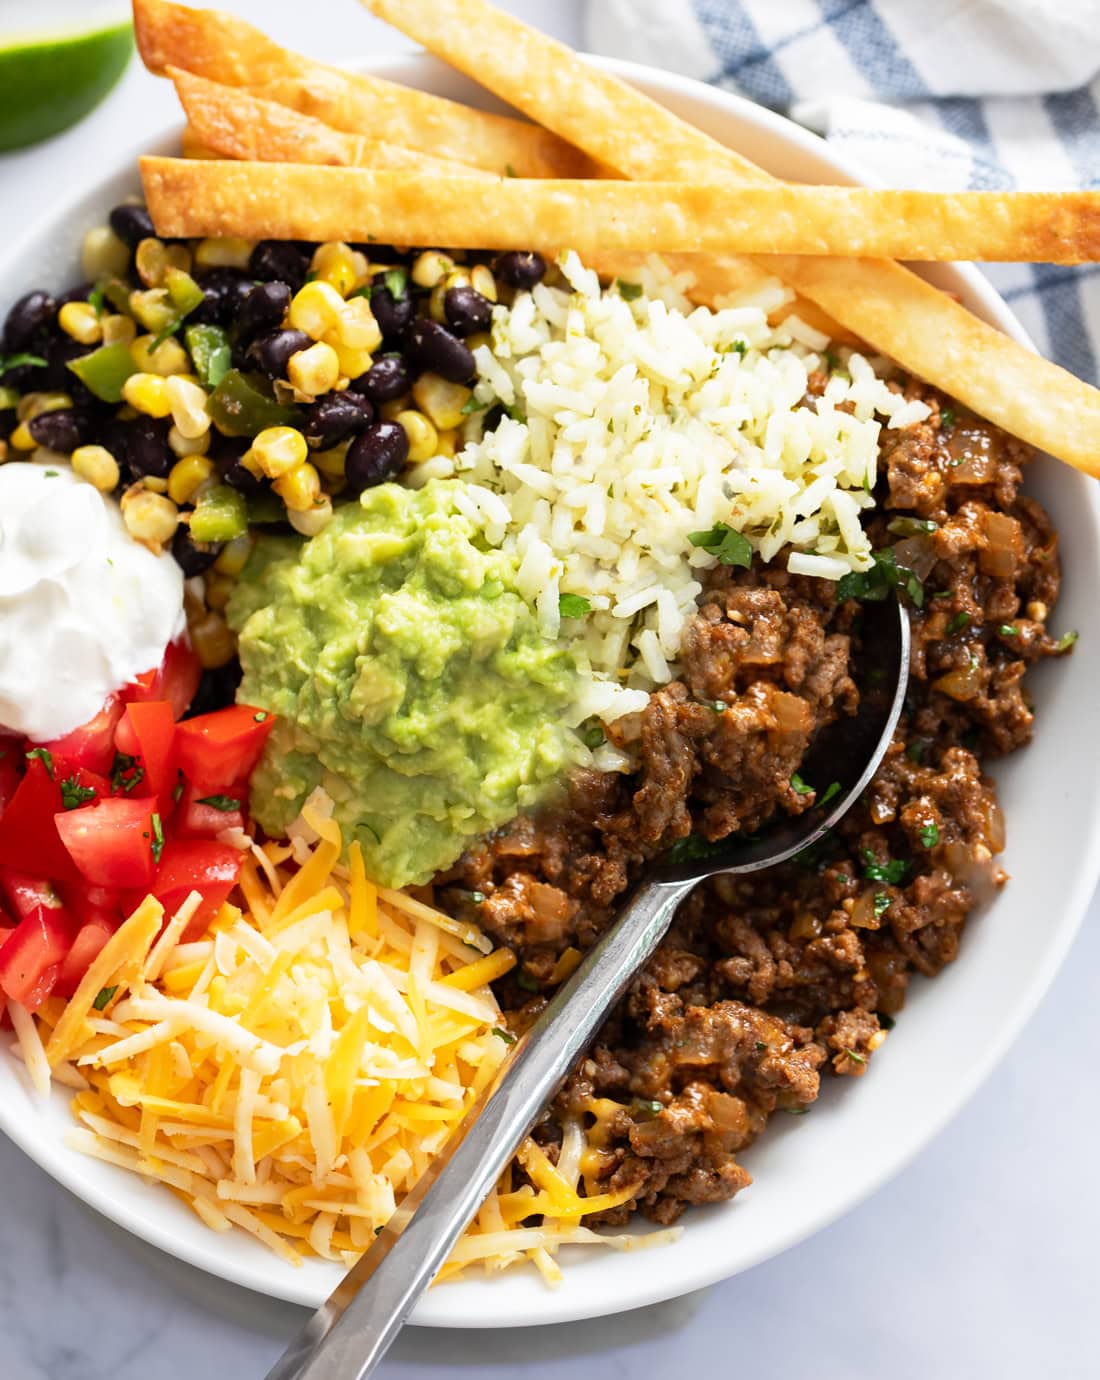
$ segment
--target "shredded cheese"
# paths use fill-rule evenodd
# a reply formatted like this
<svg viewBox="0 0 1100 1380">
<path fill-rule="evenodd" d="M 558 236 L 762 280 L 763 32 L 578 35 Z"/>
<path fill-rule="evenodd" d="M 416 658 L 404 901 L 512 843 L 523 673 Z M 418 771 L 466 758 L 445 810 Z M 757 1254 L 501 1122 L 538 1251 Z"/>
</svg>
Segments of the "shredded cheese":
<svg viewBox="0 0 1100 1380">
<path fill-rule="evenodd" d="M 342 865 L 342 835 L 320 801 L 309 801 L 291 847 L 254 846 L 244 864 L 237 905 L 225 904 L 204 939 L 179 943 L 201 898 L 194 892 L 166 925 L 156 901 L 146 900 L 108 943 L 69 1003 L 47 1001 L 35 1019 L 11 1007 L 19 1048 L 35 1087 L 47 1088 L 51 1072 L 77 1089 L 72 1147 L 174 1189 L 212 1230 L 246 1230 L 292 1265 L 312 1254 L 348 1265 L 367 1248 L 493 1078 L 514 1040 L 489 984 L 515 967 L 516 957 L 474 926 L 453 920 L 420 898 L 373 886 L 355 845 Z M 638 1186 L 607 1192 L 599 1177 L 603 1163 L 579 1121 L 569 1122 L 556 1162 L 529 1137 L 516 1157 L 529 1182 L 517 1187 L 510 1167 L 484 1205 L 439 1278 L 478 1263 L 490 1273 L 528 1259 L 552 1286 L 562 1277 L 554 1257 L 564 1243 L 591 1243 L 625 1249 L 670 1239 L 668 1231 L 642 1237 L 601 1235 L 581 1225 L 584 1217 L 628 1203 Z M 114 988 L 103 1012 L 93 1009 L 103 988 Z M 570 949 L 559 966 L 570 970 L 581 956 Z"/>
</svg>

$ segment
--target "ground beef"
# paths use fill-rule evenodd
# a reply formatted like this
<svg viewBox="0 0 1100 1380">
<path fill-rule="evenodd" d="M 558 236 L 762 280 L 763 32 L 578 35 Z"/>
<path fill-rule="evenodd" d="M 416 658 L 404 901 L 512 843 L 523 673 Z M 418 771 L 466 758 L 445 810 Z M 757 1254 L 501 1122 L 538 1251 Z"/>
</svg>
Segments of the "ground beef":
<svg viewBox="0 0 1100 1380">
<path fill-rule="evenodd" d="M 602 1030 L 535 1133 L 553 1157 L 566 1119 L 585 1116 L 600 1159 L 599 1189 L 637 1188 L 633 1200 L 605 1217 L 620 1222 L 638 1208 L 659 1222 L 672 1222 L 686 1205 L 728 1199 L 751 1180 L 737 1158 L 777 1111 L 803 1112 L 817 1097 L 821 1070 L 860 1078 L 902 1007 L 914 972 L 931 978 L 956 957 L 967 916 L 1003 885 L 1004 820 L 982 761 L 1026 744 L 1034 722 L 1022 677 L 1033 661 L 1068 649 L 1046 631 L 1060 588 L 1057 538 L 1042 507 L 1018 491 L 1029 448 L 925 388 L 908 386 L 932 406 L 927 421 L 883 434 L 877 509 L 868 527 L 876 550 L 892 545 L 896 565 L 917 577 L 910 687 L 899 732 L 870 785 L 833 834 L 791 863 L 748 877 L 722 876 L 700 886 L 683 904 L 664 943 Z M 564 952 L 592 945 L 648 859 L 691 832 L 712 840 L 759 829 L 777 810 L 796 815 L 814 802 L 795 773 L 815 732 L 859 705 L 849 666 L 858 637 L 860 604 L 836 602 L 834 585 L 759 567 L 715 571 L 683 638 L 680 679 L 653 695 L 645 711 L 615 725 L 614 742 L 634 754 L 639 769 L 632 778 L 579 772 L 564 804 L 535 818 L 522 817 L 469 853 L 439 892 L 517 950 L 522 965 L 497 986 L 502 1003 L 520 1023 L 540 1010 Z"/>
</svg>

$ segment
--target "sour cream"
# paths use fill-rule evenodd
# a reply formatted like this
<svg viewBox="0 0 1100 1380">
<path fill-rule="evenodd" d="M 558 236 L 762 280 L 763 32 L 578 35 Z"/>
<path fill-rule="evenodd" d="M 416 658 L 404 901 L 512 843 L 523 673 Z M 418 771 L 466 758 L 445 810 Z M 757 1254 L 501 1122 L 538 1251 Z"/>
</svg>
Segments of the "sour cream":
<svg viewBox="0 0 1100 1380">
<path fill-rule="evenodd" d="M 74 475 L 65 464 L 0 463 L 0 727 L 41 742 L 60 736 L 91 720 L 111 693 L 160 663 L 167 647 L 184 629 L 182 572 L 170 555 L 157 556 L 128 536 L 117 504 Z"/>
</svg>

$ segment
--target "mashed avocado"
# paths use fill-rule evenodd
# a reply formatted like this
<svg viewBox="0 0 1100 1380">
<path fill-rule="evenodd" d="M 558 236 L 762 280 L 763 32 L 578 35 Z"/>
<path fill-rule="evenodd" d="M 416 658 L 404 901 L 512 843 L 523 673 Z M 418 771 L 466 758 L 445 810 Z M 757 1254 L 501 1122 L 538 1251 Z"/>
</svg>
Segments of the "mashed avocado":
<svg viewBox="0 0 1100 1380">
<path fill-rule="evenodd" d="M 240 633 L 241 701 L 270 710 L 279 717 L 252 782 L 252 814 L 269 833 L 282 835 L 311 791 L 320 785 L 332 796 L 340 826 L 361 843 L 369 876 L 388 886 L 422 883 L 453 862 L 473 838 L 505 822 L 540 796 L 566 764 L 571 739 L 561 717 L 575 690 L 576 673 L 567 651 L 539 634 L 532 612 L 513 588 L 514 563 L 485 542 L 453 503 L 459 481 L 431 481 L 417 492 L 390 483 L 365 491 L 358 502 L 339 508 L 327 528 L 307 542 L 263 536 L 249 560 L 228 609 L 229 622 Z"/>
</svg>

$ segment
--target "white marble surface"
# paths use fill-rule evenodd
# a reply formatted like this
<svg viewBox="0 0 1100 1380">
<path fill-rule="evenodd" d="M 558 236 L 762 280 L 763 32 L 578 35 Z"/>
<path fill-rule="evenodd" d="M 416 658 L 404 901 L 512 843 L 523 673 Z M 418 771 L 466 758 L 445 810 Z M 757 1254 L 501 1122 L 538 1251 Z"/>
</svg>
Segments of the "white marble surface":
<svg viewBox="0 0 1100 1380">
<path fill-rule="evenodd" d="M 381 1373 L 391 1380 L 506 1380 L 585 1380 L 595 1374 L 665 1380 L 695 1372 L 823 1380 L 1081 1380 L 1100 1374 L 1100 1317 L 1096 1309 L 1100 1222 L 1095 1163 L 1100 1035 L 1092 1019 L 1100 1004 L 1100 907 L 1097 903 L 1051 994 L 1007 1059 L 968 1109 L 909 1170 L 845 1220 L 793 1251 L 719 1287 L 638 1314 L 566 1327 L 484 1334 L 410 1330 L 398 1343 Z M 302 1315 L 207 1279 L 128 1239 L 90 1214 L 0 1137 L 0 1380 L 260 1380 Z M 0 159 L 0 234 L 15 235 L 75 177 L 83 181 L 97 150 L 154 133 L 174 118 L 168 91 L 134 67 L 108 103 L 79 129 L 33 152 Z M 394 51 L 406 45 L 344 0 L 306 6 L 298 0 L 222 0 L 287 42 L 331 58 L 357 51 Z M 579 39 L 581 0 L 514 0 L 507 6 L 574 42 Z M 0 4 L 0 31 L 42 11 L 41 5 Z M 958 1058 L 967 1058 L 967 1031 L 958 1030 Z"/>
</svg>

